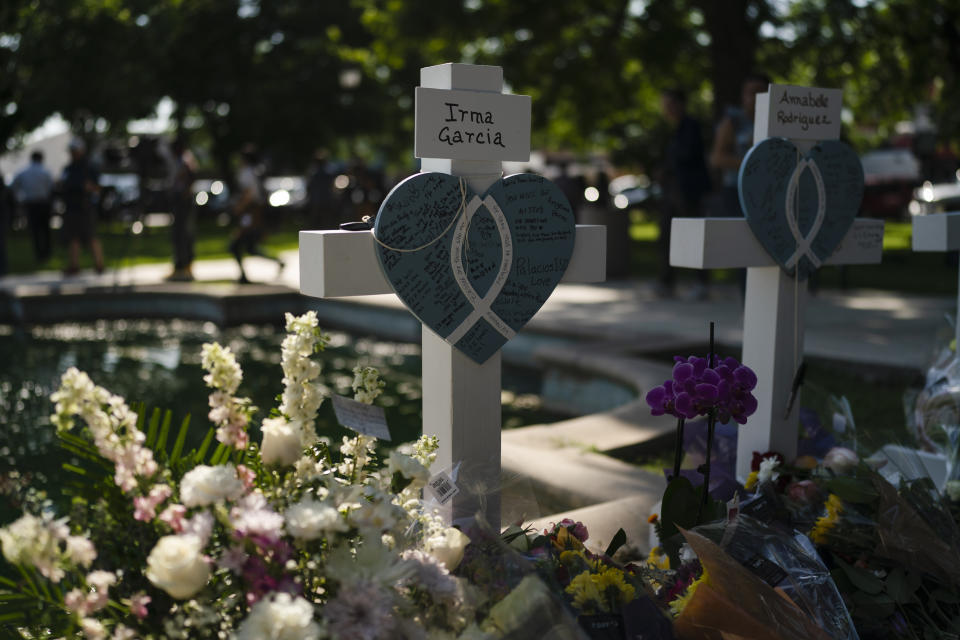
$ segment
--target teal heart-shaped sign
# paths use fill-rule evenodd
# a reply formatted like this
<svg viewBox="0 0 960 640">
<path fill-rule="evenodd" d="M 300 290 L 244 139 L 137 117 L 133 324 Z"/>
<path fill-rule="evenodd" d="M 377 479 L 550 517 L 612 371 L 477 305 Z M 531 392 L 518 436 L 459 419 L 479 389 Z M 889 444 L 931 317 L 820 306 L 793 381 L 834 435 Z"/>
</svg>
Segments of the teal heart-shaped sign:
<svg viewBox="0 0 960 640">
<path fill-rule="evenodd" d="M 404 180 L 390 192 L 378 211 L 374 228 L 377 255 L 383 272 L 400 299 L 428 327 L 477 363 L 483 363 L 534 316 L 560 281 L 572 255 L 575 235 L 574 215 L 562 192 L 550 181 L 534 174 L 517 174 L 497 181 L 481 196 L 472 191 L 462 178 L 440 173 L 421 173 Z"/>
<path fill-rule="evenodd" d="M 847 145 L 838 141 L 822 141 L 804 156 L 791 141 L 781 138 L 768 138 L 755 145 L 746 155 L 741 165 L 738 183 L 740 202 L 748 223 L 759 242 L 787 273 L 805 279 L 835 251 L 853 223 L 861 204 L 864 186 L 864 175 L 859 156 Z"/>
</svg>

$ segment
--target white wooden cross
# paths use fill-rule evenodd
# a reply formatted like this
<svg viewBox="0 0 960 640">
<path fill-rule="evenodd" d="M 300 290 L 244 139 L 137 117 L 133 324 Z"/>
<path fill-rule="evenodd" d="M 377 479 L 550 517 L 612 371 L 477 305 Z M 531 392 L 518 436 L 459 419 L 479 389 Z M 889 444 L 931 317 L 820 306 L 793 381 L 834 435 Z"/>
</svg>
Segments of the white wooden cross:
<svg viewBox="0 0 960 640">
<path fill-rule="evenodd" d="M 912 224 L 912 247 L 914 251 L 923 252 L 943 252 L 960 250 L 960 212 L 914 216 Z M 955 319 L 955 334 L 957 349 L 960 349 L 960 291 L 958 291 L 958 307 Z"/>
<path fill-rule="evenodd" d="M 676 218 L 672 221 L 670 265 L 700 269 L 748 268 L 744 309 L 742 362 L 756 371 L 758 383 L 754 393 L 758 401 L 758 409 L 739 430 L 736 474 L 741 481 L 749 474 L 753 451 L 779 451 L 790 461 L 796 456 L 799 421 L 799 398 L 795 398 L 791 408 L 790 400 L 795 374 L 802 359 L 804 331 L 803 312 L 807 290 L 807 281 L 798 282 L 786 274 L 760 244 L 744 218 Z M 829 137 L 812 125 L 805 131 L 800 127 L 785 127 L 770 96 L 774 90 L 782 91 L 784 86 L 771 85 L 770 92 L 757 95 L 754 129 L 754 143 L 776 135 L 791 139 L 803 153 L 808 153 L 817 141 L 836 137 L 839 132 L 839 104 L 831 114 L 837 131 Z M 824 262 L 829 265 L 873 264 L 881 261 L 884 222 L 880 220 L 857 218 L 833 255 Z M 823 112 L 812 108 L 804 114 L 815 118 Z"/>
<path fill-rule="evenodd" d="M 501 353 L 497 353 L 480 366 L 424 326 L 422 335 L 423 433 L 439 436 L 440 448 L 434 470 L 444 470 L 460 463 L 458 484 L 463 490 L 444 506 L 443 516 L 450 522 L 471 518 L 482 509 L 488 522 L 495 528 L 500 524 Z M 300 231 L 300 286 L 302 294 L 323 298 L 393 293 L 378 264 L 370 231 Z M 498 109 L 514 112 L 504 100 L 502 67 L 450 63 L 421 69 L 421 89 L 418 93 L 416 132 L 418 157 L 447 142 L 426 133 L 426 126 L 433 127 L 437 136 L 435 117 L 430 122 L 429 104 L 418 94 L 426 89 L 449 91 L 450 101 L 469 111 L 471 100 L 484 105 L 482 111 Z M 529 160 L 529 105 L 525 122 L 504 122 L 503 144 L 486 144 L 464 157 L 464 151 L 450 152 L 451 157 L 422 157 L 421 171 L 461 175 L 476 193 L 482 193 L 502 176 L 502 160 Z M 606 279 L 606 227 L 599 225 L 577 225 L 574 251 L 562 281 L 569 282 L 600 282 Z"/>
</svg>

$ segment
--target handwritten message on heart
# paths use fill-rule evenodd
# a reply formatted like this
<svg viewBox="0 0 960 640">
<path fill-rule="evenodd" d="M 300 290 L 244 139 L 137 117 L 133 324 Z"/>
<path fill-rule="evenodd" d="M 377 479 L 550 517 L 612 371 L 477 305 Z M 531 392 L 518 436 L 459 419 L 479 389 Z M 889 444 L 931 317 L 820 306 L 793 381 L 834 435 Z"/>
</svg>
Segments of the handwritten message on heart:
<svg viewBox="0 0 960 640">
<path fill-rule="evenodd" d="M 572 255 L 575 233 L 573 212 L 560 190 L 547 179 L 533 174 L 517 174 L 498 181 L 482 194 L 476 194 L 459 177 L 436 173 L 421 173 L 404 180 L 389 193 L 378 213 L 374 229 L 377 255 L 385 275 L 400 299 L 425 325 L 476 362 L 483 363 L 532 318 L 559 283 Z"/>
<path fill-rule="evenodd" d="M 754 146 L 745 157 L 740 169 L 738 182 L 740 202 L 749 225 L 760 243 L 788 274 L 804 279 L 821 265 L 836 250 L 853 223 L 861 204 L 864 186 L 864 175 L 860 159 L 848 145 L 838 141 L 825 141 L 817 144 L 805 157 L 790 140 L 779 138 L 768 138 Z"/>
</svg>

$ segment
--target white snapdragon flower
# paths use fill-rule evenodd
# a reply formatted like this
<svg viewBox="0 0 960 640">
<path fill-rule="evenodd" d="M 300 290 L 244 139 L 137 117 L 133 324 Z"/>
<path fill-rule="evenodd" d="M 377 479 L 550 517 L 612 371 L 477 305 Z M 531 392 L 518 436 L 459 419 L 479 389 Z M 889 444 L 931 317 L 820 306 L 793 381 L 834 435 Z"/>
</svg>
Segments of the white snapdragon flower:
<svg viewBox="0 0 960 640">
<path fill-rule="evenodd" d="M 315 381 L 321 371 L 320 364 L 310 359 L 314 352 L 325 345 L 329 338 L 319 331 L 316 313 L 311 311 L 299 316 L 286 313 L 286 329 L 288 333 L 281 346 L 281 364 L 284 374 L 283 380 L 284 388 L 279 409 L 280 413 L 299 424 L 302 447 L 312 446 L 317 440 L 314 424 L 317 412 L 326 395 L 326 388 Z"/>
<path fill-rule="evenodd" d="M 82 536 L 69 536 L 66 540 L 66 554 L 69 560 L 78 566 L 89 567 L 96 558 L 97 554 L 95 547 L 91 541 L 87 538 Z"/>
<path fill-rule="evenodd" d="M 4 556 L 10 564 L 29 565 L 33 566 L 43 575 L 54 582 L 59 582 L 65 574 L 62 564 L 68 559 L 61 550 L 61 543 L 69 539 L 69 531 L 66 523 L 67 519 L 52 520 L 48 518 L 39 518 L 30 514 L 26 514 L 6 527 L 0 528 L 0 544 Z"/>
<path fill-rule="evenodd" d="M 325 502 L 314 499 L 308 496 L 288 508 L 284 513 L 287 531 L 295 538 L 302 540 L 313 540 L 334 532 L 346 532 L 349 528 L 347 523 L 336 508 Z"/>
<path fill-rule="evenodd" d="M 250 440 L 246 429 L 255 410 L 248 398 L 237 398 L 235 394 L 242 380 L 242 371 L 229 347 L 223 347 L 217 343 L 206 343 L 202 349 L 202 366 L 209 373 L 203 378 L 207 385 L 213 390 L 208 399 L 210 410 L 208 417 L 217 427 L 216 436 L 218 441 L 238 449 L 245 449 Z"/>
<path fill-rule="evenodd" d="M 302 597 L 295 597 L 285 593 L 274 593 L 259 601 L 252 607 L 248 616 L 241 624 L 236 633 L 237 640 L 261 640 L 267 638 L 274 640 L 318 640 L 322 635 L 321 627 L 315 622 L 313 606 Z"/>
<path fill-rule="evenodd" d="M 191 597 L 204 587 L 211 573 L 210 567 L 202 554 L 202 544 L 200 539 L 192 535 L 168 535 L 160 538 L 148 557 L 146 575 L 150 582 L 176 599 L 185 599 Z"/>
<path fill-rule="evenodd" d="M 291 465 L 300 459 L 303 448 L 303 439 L 301 425 L 281 416 L 264 420 L 261 426 L 263 437 L 260 451 L 262 460 L 266 464 Z"/>
<path fill-rule="evenodd" d="M 230 395 L 234 395 L 242 381 L 242 370 L 230 348 L 221 346 L 217 343 L 207 343 L 202 346 L 201 356 L 203 369 L 209 372 L 204 377 L 205 383 L 210 387 L 218 389 Z"/>
<path fill-rule="evenodd" d="M 186 507 L 205 506 L 224 500 L 234 500 L 240 497 L 244 492 L 245 488 L 236 471 L 232 465 L 220 465 L 214 466 L 200 465 L 185 474 L 181 481 L 180 490 L 181 501 Z"/>
<path fill-rule="evenodd" d="M 367 404 L 372 404 L 377 397 L 382 394 L 385 384 L 380 378 L 378 370 L 372 367 L 358 365 L 352 370 L 355 375 L 352 385 L 355 400 Z"/>
<path fill-rule="evenodd" d="M 98 453 L 115 464 L 115 483 L 126 493 L 136 488 L 138 478 L 148 478 L 154 475 L 158 468 L 149 449 L 143 446 L 146 437 L 137 427 L 137 415 L 131 411 L 122 398 L 94 385 L 87 374 L 71 366 L 62 376 L 60 388 L 50 396 L 55 405 L 55 413 L 50 419 L 60 432 L 68 430 L 74 426 L 73 416 L 80 416 L 87 424 Z"/>
</svg>

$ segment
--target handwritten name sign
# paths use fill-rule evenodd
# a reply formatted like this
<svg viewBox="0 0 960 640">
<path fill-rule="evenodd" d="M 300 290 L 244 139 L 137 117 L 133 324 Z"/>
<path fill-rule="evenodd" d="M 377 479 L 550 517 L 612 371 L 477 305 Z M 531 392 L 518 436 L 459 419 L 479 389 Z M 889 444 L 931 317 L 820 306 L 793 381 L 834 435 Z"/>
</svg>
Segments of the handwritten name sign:
<svg viewBox="0 0 960 640">
<path fill-rule="evenodd" d="M 827 140 L 839 138 L 841 124 L 842 90 L 786 85 L 771 84 L 768 95 L 769 123 L 768 136 L 805 140 Z"/>
<path fill-rule="evenodd" d="M 529 161 L 530 150 L 531 98 L 527 96 L 464 90 L 445 90 L 417 87 L 415 93 L 416 130 L 415 139 L 415 156 L 422 158 L 448 158 L 453 159 Z"/>
</svg>

